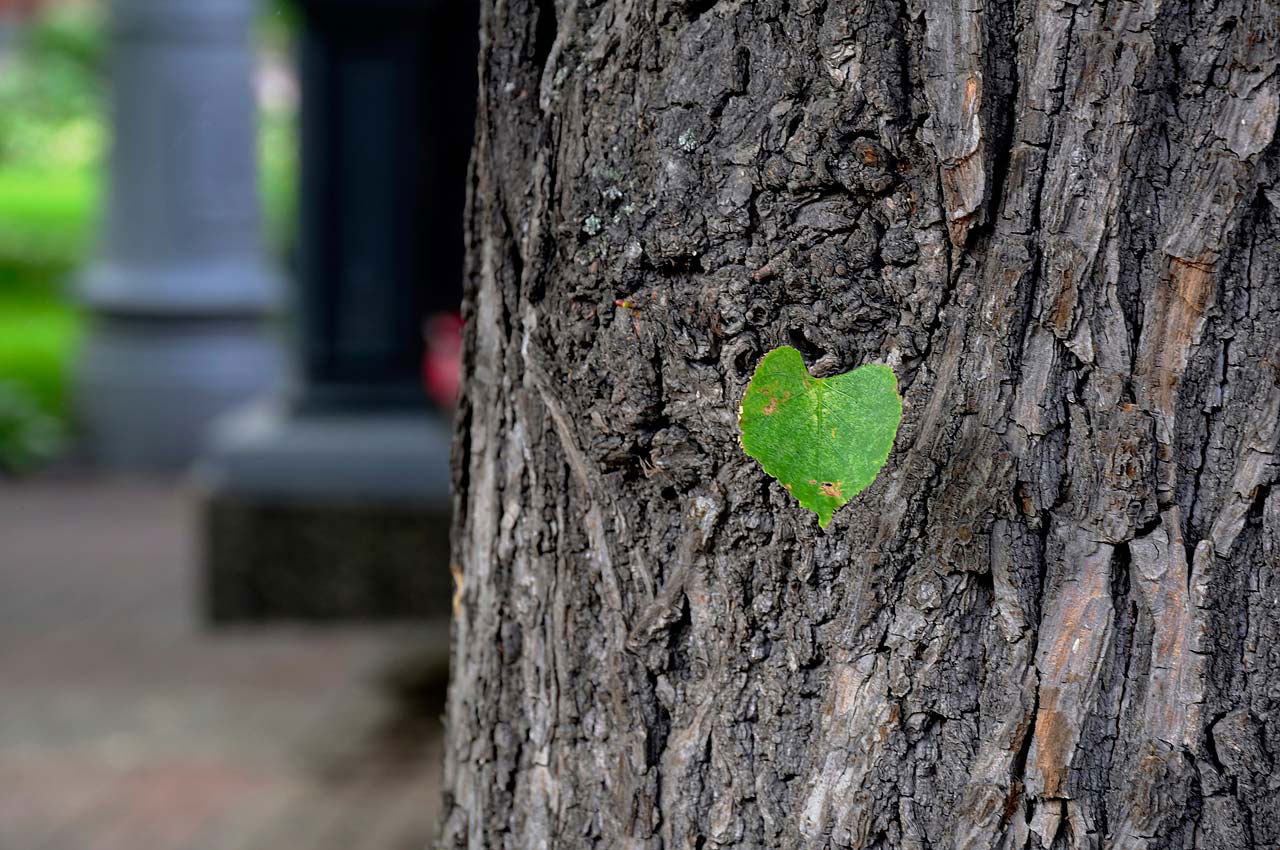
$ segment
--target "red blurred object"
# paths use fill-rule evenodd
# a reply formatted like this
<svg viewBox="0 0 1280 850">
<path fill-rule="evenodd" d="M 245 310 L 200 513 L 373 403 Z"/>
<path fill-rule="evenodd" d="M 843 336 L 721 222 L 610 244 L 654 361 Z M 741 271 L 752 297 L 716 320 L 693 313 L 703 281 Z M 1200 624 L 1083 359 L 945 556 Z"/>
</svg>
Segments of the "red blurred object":
<svg viewBox="0 0 1280 850">
<path fill-rule="evenodd" d="M 423 363 L 423 383 L 428 396 L 442 408 L 452 408 L 457 400 L 460 382 L 463 320 L 458 313 L 437 313 L 428 317 L 424 325 L 425 349 Z"/>
</svg>

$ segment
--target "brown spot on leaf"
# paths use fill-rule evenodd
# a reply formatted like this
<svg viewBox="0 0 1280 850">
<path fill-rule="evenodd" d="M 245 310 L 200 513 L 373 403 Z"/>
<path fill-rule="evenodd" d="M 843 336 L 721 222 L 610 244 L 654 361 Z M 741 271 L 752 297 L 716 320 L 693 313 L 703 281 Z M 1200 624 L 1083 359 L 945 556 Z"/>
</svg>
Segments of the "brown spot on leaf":
<svg viewBox="0 0 1280 850">
<path fill-rule="evenodd" d="M 778 404 L 778 399 L 775 397 L 771 397 L 769 402 L 762 410 L 763 415 L 771 415 L 776 412 Z"/>
<path fill-rule="evenodd" d="M 835 482 L 822 482 L 819 488 L 821 493 L 829 497 L 838 499 L 842 498 L 841 490 L 842 482 L 837 481 Z"/>
</svg>

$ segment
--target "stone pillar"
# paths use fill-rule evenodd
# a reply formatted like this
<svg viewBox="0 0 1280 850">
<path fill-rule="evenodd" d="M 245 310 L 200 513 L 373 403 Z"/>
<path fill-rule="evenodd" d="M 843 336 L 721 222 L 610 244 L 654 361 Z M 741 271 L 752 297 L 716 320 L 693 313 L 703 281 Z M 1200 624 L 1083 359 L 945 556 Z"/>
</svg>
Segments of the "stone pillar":
<svg viewBox="0 0 1280 850">
<path fill-rule="evenodd" d="M 101 251 L 82 279 L 82 295 L 93 319 L 77 377 L 78 410 L 90 456 L 111 467 L 177 467 L 193 460 L 211 419 L 278 384 L 283 364 L 279 347 L 265 320 L 276 310 L 279 294 L 276 277 L 265 262 L 261 237 L 250 36 L 255 0 L 112 0 L 110 28 L 114 134 Z"/>
<path fill-rule="evenodd" d="M 431 410 L 422 387 L 423 323 L 432 312 L 458 310 L 462 279 L 462 223 L 467 165 L 474 117 L 477 5 L 470 0 L 298 0 L 303 22 L 299 51 L 302 94 L 297 384 L 273 403 L 223 423 L 199 476 L 207 491 L 206 560 L 213 619 L 447 616 L 451 591 L 448 552 L 450 426 L 447 414 Z"/>
</svg>

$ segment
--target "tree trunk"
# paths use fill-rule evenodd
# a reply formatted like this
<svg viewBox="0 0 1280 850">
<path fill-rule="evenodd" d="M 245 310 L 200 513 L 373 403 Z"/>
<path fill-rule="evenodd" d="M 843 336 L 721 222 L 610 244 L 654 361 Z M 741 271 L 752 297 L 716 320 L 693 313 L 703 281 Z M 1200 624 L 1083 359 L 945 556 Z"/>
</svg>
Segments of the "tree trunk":
<svg viewBox="0 0 1280 850">
<path fill-rule="evenodd" d="M 1280 840 L 1280 488 L 1275 488 L 1280 405 L 1280 146 L 1276 137 L 1280 11 L 1265 0 L 973 0 L 757 0 L 489 0 L 483 13 L 479 120 L 470 191 L 466 371 L 456 454 L 456 611 L 443 846 L 475 848 L 1278 848 Z M 877 360 L 894 366 L 906 406 L 886 470 L 824 530 L 738 446 L 737 407 L 758 358 L 780 343 L 797 346 L 819 376 Z"/>
</svg>

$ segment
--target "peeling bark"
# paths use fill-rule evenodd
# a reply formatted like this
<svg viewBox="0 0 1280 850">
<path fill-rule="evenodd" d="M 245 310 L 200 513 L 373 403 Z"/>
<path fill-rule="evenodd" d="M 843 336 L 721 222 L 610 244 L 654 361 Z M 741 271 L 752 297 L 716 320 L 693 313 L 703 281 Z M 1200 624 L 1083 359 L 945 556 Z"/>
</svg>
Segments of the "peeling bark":
<svg viewBox="0 0 1280 850">
<path fill-rule="evenodd" d="M 862 0 L 846 6 L 812 0 L 490 0 L 483 10 L 480 107 L 470 189 L 466 361 L 455 464 L 456 611 L 442 848 L 716 848 L 1280 848 L 1280 277 L 1279 8 L 1272 2 L 1173 3 L 1168 0 Z M 735 411 L 758 358 L 777 344 L 798 346 L 818 376 L 879 360 L 895 367 L 905 399 L 905 417 L 886 471 L 824 531 L 738 447 Z"/>
</svg>

